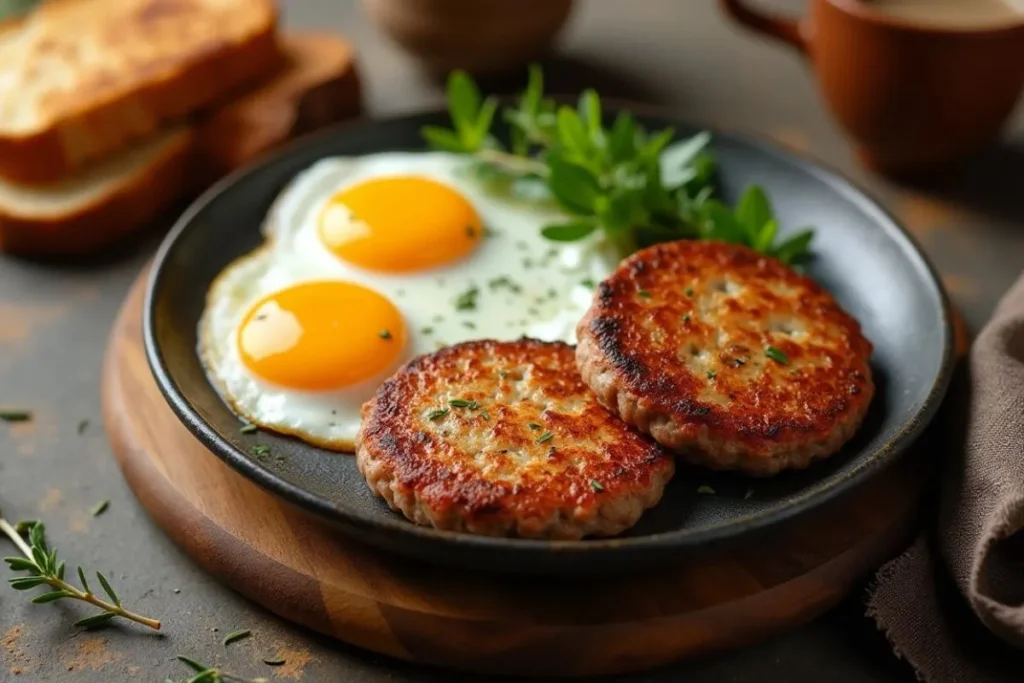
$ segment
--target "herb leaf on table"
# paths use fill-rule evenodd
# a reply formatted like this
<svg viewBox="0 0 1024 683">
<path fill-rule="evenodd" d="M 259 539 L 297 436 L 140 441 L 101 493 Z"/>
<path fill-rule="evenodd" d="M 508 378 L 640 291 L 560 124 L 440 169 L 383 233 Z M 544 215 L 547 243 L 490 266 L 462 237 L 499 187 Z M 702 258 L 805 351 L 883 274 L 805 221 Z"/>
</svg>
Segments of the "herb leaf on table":
<svg viewBox="0 0 1024 683">
<path fill-rule="evenodd" d="M 577 241 L 598 232 L 624 256 L 639 248 L 659 242 L 682 239 L 708 239 L 745 245 L 793 265 L 807 259 L 814 232 L 808 228 L 780 241 L 778 237 L 779 224 L 766 193 L 758 185 L 749 186 L 733 208 L 714 197 L 715 160 L 707 148 L 712 136 L 705 132 L 675 143 L 673 129 L 647 132 L 628 112 L 619 113 L 609 128 L 604 125 L 601 100 L 593 89 L 583 92 L 575 109 L 544 97 L 541 67 L 531 64 L 527 86 L 514 106 L 503 107 L 500 118 L 510 127 L 508 147 L 490 132 L 499 107 L 496 97 L 483 98 L 472 78 L 462 71 L 452 71 L 447 83 L 447 98 L 452 128 L 426 126 L 421 133 L 432 148 L 472 156 L 471 170 L 488 189 L 510 193 L 529 200 L 554 202 L 574 217 L 566 222 L 542 227 L 544 237 L 559 242 Z"/>
</svg>

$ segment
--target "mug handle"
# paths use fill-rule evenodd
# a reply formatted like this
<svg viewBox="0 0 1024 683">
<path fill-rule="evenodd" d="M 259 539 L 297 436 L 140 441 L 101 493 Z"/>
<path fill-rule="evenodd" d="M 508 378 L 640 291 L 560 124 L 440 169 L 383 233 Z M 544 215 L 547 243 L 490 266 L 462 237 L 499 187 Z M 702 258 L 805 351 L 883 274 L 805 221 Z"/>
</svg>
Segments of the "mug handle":
<svg viewBox="0 0 1024 683">
<path fill-rule="evenodd" d="M 791 19 L 787 19 L 769 14 L 751 7 L 743 0 L 720 0 L 719 4 L 722 9 L 740 23 L 755 31 L 777 39 L 794 47 L 803 53 L 807 53 L 809 45 L 799 22 Z"/>
</svg>

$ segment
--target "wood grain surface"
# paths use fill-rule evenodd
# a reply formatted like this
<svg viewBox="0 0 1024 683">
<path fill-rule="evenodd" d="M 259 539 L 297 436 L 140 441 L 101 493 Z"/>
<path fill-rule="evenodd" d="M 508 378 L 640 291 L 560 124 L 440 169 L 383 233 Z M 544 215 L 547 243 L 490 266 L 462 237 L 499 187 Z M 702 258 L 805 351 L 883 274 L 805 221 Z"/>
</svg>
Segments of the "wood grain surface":
<svg viewBox="0 0 1024 683">
<path fill-rule="evenodd" d="M 805 518 L 746 544 L 687 557 L 678 567 L 638 575 L 550 579 L 463 573 L 386 554 L 340 536 L 325 525 L 258 488 L 203 448 L 170 411 L 150 374 L 141 340 L 141 309 L 145 280 L 140 276 L 124 304 L 109 340 L 103 378 L 103 410 L 110 441 L 130 487 L 156 522 L 205 569 L 242 594 L 287 619 L 358 646 L 403 659 L 489 673 L 577 676 L 640 670 L 685 657 L 736 647 L 808 620 L 839 600 L 855 583 L 905 545 L 914 527 L 927 467 L 923 447 L 862 487 Z"/>
</svg>

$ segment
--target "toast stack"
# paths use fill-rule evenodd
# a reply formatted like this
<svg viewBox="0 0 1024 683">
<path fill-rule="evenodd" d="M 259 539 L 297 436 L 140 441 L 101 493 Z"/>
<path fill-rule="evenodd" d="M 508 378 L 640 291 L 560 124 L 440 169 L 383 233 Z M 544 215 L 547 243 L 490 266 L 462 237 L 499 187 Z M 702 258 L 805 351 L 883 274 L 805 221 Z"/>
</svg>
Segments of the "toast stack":
<svg viewBox="0 0 1024 683">
<path fill-rule="evenodd" d="M 37 255 L 68 255 L 97 251 L 146 224 L 170 206 L 291 137 L 359 113 L 360 86 L 351 49 L 341 38 L 321 34 L 278 35 L 276 8 L 271 0 L 49 0 L 25 17 L 0 24 L 0 251 Z"/>
</svg>

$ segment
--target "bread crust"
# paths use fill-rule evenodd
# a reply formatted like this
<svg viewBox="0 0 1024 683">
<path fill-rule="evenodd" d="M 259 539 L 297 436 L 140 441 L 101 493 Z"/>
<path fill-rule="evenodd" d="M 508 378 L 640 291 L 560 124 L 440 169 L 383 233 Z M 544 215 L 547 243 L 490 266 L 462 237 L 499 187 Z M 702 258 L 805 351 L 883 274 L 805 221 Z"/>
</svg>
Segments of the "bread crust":
<svg viewBox="0 0 1024 683">
<path fill-rule="evenodd" d="M 0 205 L 0 252 L 36 256 L 82 255 L 103 249 L 132 231 L 146 226 L 177 200 L 198 192 L 214 181 L 292 137 L 357 114 L 361 105 L 360 85 L 351 47 L 340 39 L 325 34 L 305 33 L 287 37 L 282 41 L 288 64 L 270 80 L 239 98 L 200 117 L 189 132 L 186 142 L 174 140 L 137 175 L 124 178 L 118 187 L 76 208 L 73 213 L 50 217 L 17 215 Z"/>
<path fill-rule="evenodd" d="M 656 504 L 674 471 L 673 459 L 656 444 L 614 417 L 598 404 L 577 374 L 571 345 L 524 339 L 511 342 L 471 341 L 413 359 L 382 386 L 363 409 L 363 421 L 356 440 L 357 465 L 373 491 L 416 524 L 483 535 L 562 539 L 617 535 L 637 522 L 644 510 Z M 476 402 L 469 406 L 449 404 L 452 400 Z"/>
<path fill-rule="evenodd" d="M 0 213 L 0 252 L 26 256 L 67 256 L 93 253 L 112 244 L 141 227 L 147 225 L 178 199 L 190 184 L 189 173 L 195 136 L 191 130 L 184 128 L 172 136 L 152 161 L 139 173 L 131 176 L 78 208 L 74 214 L 53 217 L 23 216 Z"/>
<path fill-rule="evenodd" d="M 584 380 L 605 406 L 690 462 L 718 469 L 733 469 L 757 476 L 772 475 L 784 469 L 805 467 L 813 460 L 833 454 L 857 431 L 874 393 L 869 359 L 873 348 L 855 321 L 819 285 L 778 261 L 742 246 L 711 242 L 681 241 L 656 245 L 631 255 L 600 286 L 591 307 L 578 326 L 577 364 Z"/>
<path fill-rule="evenodd" d="M 110 75 L 119 81 L 116 87 L 98 88 L 96 93 L 82 92 L 68 94 L 66 104 L 53 106 L 64 109 L 43 127 L 25 132 L 0 132 L 0 177 L 21 184 L 39 184 L 59 181 L 90 162 L 154 133 L 162 126 L 233 95 L 280 65 L 281 57 L 276 38 L 276 9 L 270 0 L 252 0 L 246 9 L 255 15 L 253 30 L 230 41 L 212 39 L 193 45 L 174 58 L 174 64 L 159 63 L 147 64 L 144 70 Z M 164 6 L 188 5 L 180 0 L 140 0 L 133 20 L 117 28 L 122 31 L 145 31 L 147 18 L 162 11 Z M 51 9 L 44 5 L 37 12 L 61 11 L 59 2 Z"/>
</svg>

